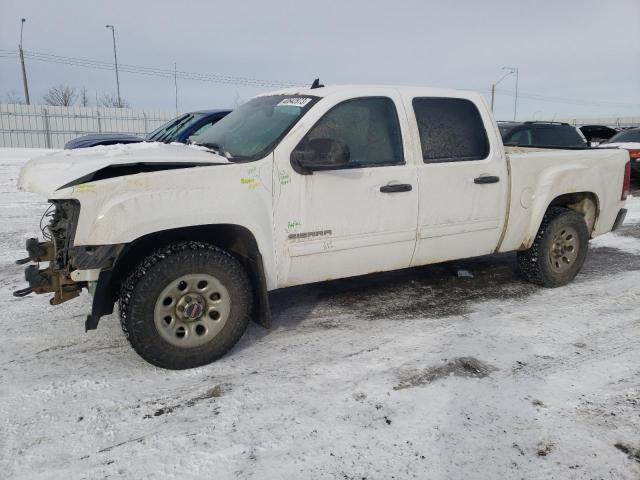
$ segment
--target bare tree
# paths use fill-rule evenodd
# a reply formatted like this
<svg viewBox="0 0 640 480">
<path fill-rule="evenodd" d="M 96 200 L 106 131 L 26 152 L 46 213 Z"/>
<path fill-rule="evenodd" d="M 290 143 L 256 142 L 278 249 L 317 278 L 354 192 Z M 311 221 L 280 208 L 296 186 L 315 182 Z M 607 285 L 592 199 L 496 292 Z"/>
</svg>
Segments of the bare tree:
<svg viewBox="0 0 640 480">
<path fill-rule="evenodd" d="M 99 106 L 106 107 L 125 108 L 129 108 L 130 106 L 129 102 L 123 98 L 118 99 L 118 97 L 112 93 L 104 92 L 98 102 Z"/>
<path fill-rule="evenodd" d="M 23 104 L 25 103 L 22 96 L 16 90 L 12 90 L 8 92 L 7 92 L 5 96 L 5 102 L 8 104 Z"/>
<path fill-rule="evenodd" d="M 79 100 L 80 105 L 84 107 L 86 107 L 90 106 L 90 103 L 86 87 L 82 87 L 80 91 Z"/>
<path fill-rule="evenodd" d="M 45 104 L 53 106 L 72 106 L 77 97 L 76 89 L 67 85 L 60 84 L 49 88 L 48 92 L 43 97 Z"/>
</svg>

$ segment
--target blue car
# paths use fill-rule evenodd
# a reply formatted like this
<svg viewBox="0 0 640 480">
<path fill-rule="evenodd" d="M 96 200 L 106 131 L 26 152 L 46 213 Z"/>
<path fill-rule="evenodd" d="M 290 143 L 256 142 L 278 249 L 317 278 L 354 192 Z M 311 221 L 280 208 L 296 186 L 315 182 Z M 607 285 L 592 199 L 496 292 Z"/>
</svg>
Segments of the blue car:
<svg viewBox="0 0 640 480">
<path fill-rule="evenodd" d="M 90 134 L 71 140 L 65 144 L 65 149 L 71 149 L 84 148 L 103 145 L 138 143 L 145 141 L 170 143 L 175 142 L 186 143 L 190 138 L 201 134 L 226 115 L 232 111 L 218 109 L 216 110 L 206 110 L 187 113 L 181 115 L 161 126 L 149 134 L 145 138 L 129 134 L 112 133 L 106 134 Z"/>
</svg>

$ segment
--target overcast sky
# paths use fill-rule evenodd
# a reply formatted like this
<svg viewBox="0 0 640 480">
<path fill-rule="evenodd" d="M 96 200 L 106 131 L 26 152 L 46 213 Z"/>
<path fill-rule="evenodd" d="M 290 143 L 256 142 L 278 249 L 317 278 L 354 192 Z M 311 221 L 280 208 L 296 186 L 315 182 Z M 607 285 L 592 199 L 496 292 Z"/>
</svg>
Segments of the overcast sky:
<svg viewBox="0 0 640 480">
<path fill-rule="evenodd" d="M 318 75 L 325 84 L 354 83 L 403 84 L 487 90 L 502 74 L 501 66 L 519 67 L 518 119 L 565 117 L 640 115 L 640 0 L 498 0 L 394 1 L 350 0 L 204 1 L 174 1 L 0 0 L 0 49 L 15 50 L 19 42 L 20 19 L 25 16 L 24 50 L 106 61 L 114 60 L 111 34 L 104 24 L 115 24 L 119 63 L 171 69 L 176 61 L 178 70 L 280 81 L 310 83 Z M 26 60 L 32 103 L 39 103 L 50 85 L 61 83 L 87 88 L 94 102 L 96 93 L 115 92 L 115 72 Z M 260 92 L 271 89 L 179 79 L 179 110 L 231 106 Z M 121 94 L 136 108 L 174 110 L 175 104 L 173 80 L 120 72 Z M 10 91 L 23 92 L 18 58 L 0 58 L 0 99 Z M 495 98 L 498 119 L 512 119 L 514 98 L 502 93 Z M 498 88 L 512 92 L 515 87 L 515 74 L 505 79 Z M 567 101 L 547 101 L 525 98 L 530 95 L 556 97 Z"/>
</svg>

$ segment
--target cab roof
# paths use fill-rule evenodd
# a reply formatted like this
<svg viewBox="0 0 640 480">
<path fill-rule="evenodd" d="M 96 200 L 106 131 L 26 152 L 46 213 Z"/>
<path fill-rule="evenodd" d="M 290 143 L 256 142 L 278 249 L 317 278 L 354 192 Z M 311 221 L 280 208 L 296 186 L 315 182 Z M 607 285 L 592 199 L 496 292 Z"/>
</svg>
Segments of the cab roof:
<svg viewBox="0 0 640 480">
<path fill-rule="evenodd" d="M 446 97 L 477 97 L 479 93 L 472 91 L 415 86 L 393 85 L 359 84 L 349 84 L 347 85 L 329 85 L 316 88 L 306 87 L 292 87 L 263 94 L 259 96 L 278 95 L 296 95 L 324 97 L 348 93 L 353 95 L 368 94 L 373 91 L 382 94 L 386 92 L 392 92 L 414 96 L 418 95 L 423 96 Z"/>
</svg>

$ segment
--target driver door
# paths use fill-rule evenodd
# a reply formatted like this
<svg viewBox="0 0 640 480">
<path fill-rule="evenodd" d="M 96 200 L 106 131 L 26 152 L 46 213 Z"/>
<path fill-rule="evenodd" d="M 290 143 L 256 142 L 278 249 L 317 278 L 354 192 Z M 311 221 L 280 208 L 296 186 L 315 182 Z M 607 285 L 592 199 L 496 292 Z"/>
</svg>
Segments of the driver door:
<svg viewBox="0 0 640 480">
<path fill-rule="evenodd" d="M 335 101 L 323 110 L 321 101 L 298 126 L 276 149 L 274 175 L 274 235 L 277 252 L 279 287 L 409 267 L 416 239 L 418 199 L 417 176 L 414 163 L 405 161 L 411 146 L 403 141 L 407 126 L 400 98 L 374 96 Z M 335 140 L 347 145 L 350 159 L 346 165 L 314 171 L 310 174 L 295 170 L 290 161 L 292 152 L 307 149 L 311 141 L 321 139 Z"/>
</svg>

